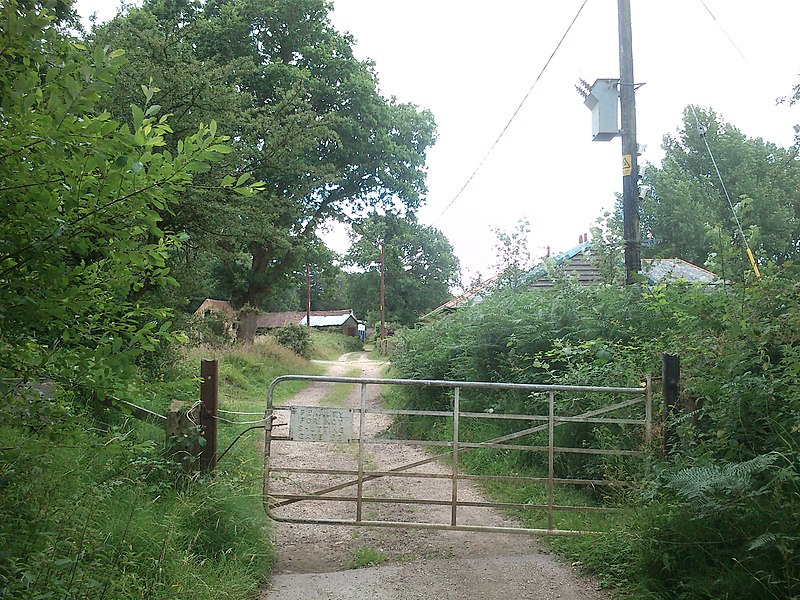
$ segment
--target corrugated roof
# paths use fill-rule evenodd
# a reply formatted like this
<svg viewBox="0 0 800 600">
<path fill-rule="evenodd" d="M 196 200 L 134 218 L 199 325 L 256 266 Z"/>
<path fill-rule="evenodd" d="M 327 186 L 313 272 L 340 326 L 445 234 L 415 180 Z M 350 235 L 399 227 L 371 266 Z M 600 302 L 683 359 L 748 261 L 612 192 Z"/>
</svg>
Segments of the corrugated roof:
<svg viewBox="0 0 800 600">
<path fill-rule="evenodd" d="M 453 310 L 461 304 L 469 300 L 479 299 L 482 297 L 480 293 L 487 288 L 501 277 L 502 273 L 500 273 L 471 288 L 459 296 L 455 297 L 429 312 L 421 317 L 422 320 L 442 312 L 447 312 Z"/>
<path fill-rule="evenodd" d="M 348 320 L 352 318 L 354 319 L 353 315 L 349 313 L 345 314 L 323 315 L 316 315 L 312 313 L 311 318 L 311 327 L 326 327 L 341 326 Z M 299 324 L 302 325 L 306 325 L 306 315 L 304 315 Z"/>
<path fill-rule="evenodd" d="M 263 313 L 259 314 L 257 321 L 257 328 L 263 328 L 268 329 L 284 327 L 290 324 L 306 325 L 306 311 L 285 311 L 283 312 Z M 315 318 L 325 318 L 329 317 L 337 319 L 341 318 L 341 325 L 353 314 L 351 309 L 335 309 L 337 310 L 315 311 L 311 311 L 311 326 L 329 326 L 327 325 L 315 325 Z"/>
<path fill-rule="evenodd" d="M 642 259 L 642 273 L 648 277 L 650 283 L 678 281 L 685 281 L 689 283 L 703 283 L 710 284 L 719 282 L 717 276 L 713 273 L 703 268 L 679 258 L 672 258 L 670 259 Z"/>
</svg>

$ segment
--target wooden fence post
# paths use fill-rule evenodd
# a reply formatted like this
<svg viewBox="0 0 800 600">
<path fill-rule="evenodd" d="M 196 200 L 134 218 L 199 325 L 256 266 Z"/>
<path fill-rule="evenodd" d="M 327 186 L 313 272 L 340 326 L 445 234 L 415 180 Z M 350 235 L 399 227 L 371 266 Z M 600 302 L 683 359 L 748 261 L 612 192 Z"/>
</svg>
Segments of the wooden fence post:
<svg viewBox="0 0 800 600">
<path fill-rule="evenodd" d="M 205 441 L 200 457 L 200 471 L 209 472 L 215 468 L 217 460 L 217 419 L 218 397 L 218 360 L 201 360 L 201 397 L 200 416 L 201 434 Z"/>
<path fill-rule="evenodd" d="M 673 420 L 674 414 L 677 409 L 679 401 L 680 367 L 680 361 L 679 356 L 665 353 L 662 356 L 662 394 L 664 407 L 663 414 L 663 443 L 664 451 L 667 452 L 674 450 L 677 443 L 677 435 L 675 431 Z"/>
<path fill-rule="evenodd" d="M 202 449 L 199 443 L 198 432 L 198 424 L 200 416 L 199 406 L 192 408 L 188 403 L 174 400 L 167 410 L 166 419 L 166 442 L 168 455 L 178 462 L 187 471 L 196 470 Z"/>
</svg>

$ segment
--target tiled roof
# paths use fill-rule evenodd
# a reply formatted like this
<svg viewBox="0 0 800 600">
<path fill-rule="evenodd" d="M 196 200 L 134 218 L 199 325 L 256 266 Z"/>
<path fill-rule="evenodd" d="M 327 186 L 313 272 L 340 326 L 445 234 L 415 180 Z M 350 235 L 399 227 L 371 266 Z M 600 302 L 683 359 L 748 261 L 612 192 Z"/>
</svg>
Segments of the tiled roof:
<svg viewBox="0 0 800 600">
<path fill-rule="evenodd" d="M 292 311 L 282 312 L 260 313 L 257 318 L 257 328 L 266 328 L 268 329 L 284 327 L 290 324 L 299 324 L 300 320 L 305 317 L 305 312 Z"/>
</svg>

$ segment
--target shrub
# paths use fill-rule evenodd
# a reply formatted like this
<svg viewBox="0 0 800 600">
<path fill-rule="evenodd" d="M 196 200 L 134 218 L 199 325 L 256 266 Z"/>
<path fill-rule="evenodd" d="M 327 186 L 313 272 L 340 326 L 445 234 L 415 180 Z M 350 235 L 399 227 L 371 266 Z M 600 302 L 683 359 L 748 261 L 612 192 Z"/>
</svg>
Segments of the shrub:
<svg viewBox="0 0 800 600">
<path fill-rule="evenodd" d="M 273 335 L 278 343 L 299 355 L 304 357 L 308 357 L 310 348 L 311 337 L 307 327 L 293 324 L 289 324 L 284 327 L 274 331 Z"/>
</svg>

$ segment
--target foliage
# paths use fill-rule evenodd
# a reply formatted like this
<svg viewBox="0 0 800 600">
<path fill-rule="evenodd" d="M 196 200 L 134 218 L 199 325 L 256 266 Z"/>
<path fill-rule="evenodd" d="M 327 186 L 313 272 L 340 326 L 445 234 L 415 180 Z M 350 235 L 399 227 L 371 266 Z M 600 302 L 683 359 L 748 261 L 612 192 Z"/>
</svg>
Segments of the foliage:
<svg viewBox="0 0 800 600">
<path fill-rule="evenodd" d="M 353 560 L 350 566 L 352 569 L 356 569 L 365 567 L 376 566 L 387 561 L 387 557 L 381 551 L 369 546 L 357 547 L 353 552 Z"/>
<path fill-rule="evenodd" d="M 308 356 L 311 343 L 311 338 L 308 327 L 294 324 L 289 324 L 281 328 L 275 330 L 271 333 L 278 343 L 299 355 L 304 357 Z"/>
<path fill-rule="evenodd" d="M 756 255 L 761 261 L 783 263 L 798 257 L 800 233 L 800 166 L 794 148 L 782 148 L 761 139 L 750 138 L 712 111 L 690 106 L 685 109 L 682 128 L 675 136 L 665 135 L 663 146 L 665 157 L 661 166 L 648 168 L 645 179 L 652 189 L 641 203 L 642 235 L 657 242 L 649 253 L 659 257 L 679 257 L 702 265 L 713 253 L 720 276 L 734 279 L 749 269 L 743 258 L 743 244 L 730 206 L 723 191 L 706 144 L 711 150 L 746 236 Z"/>
<path fill-rule="evenodd" d="M 254 598 L 275 557 L 268 534 L 268 522 L 261 503 L 261 467 L 256 436 L 242 439 L 224 458 L 213 476 L 201 478 L 184 473 L 177 464 L 166 461 L 163 452 L 164 431 L 151 425 L 130 421 L 116 411 L 104 415 L 102 420 L 81 405 L 65 401 L 54 403 L 38 394 L 6 396 L 0 406 L 0 597 L 19 600 L 37 597 L 82 598 Z M 264 392 L 275 377 L 287 373 L 318 373 L 311 364 L 273 342 L 259 340 L 254 346 L 225 349 L 202 347 L 189 349 L 177 368 L 186 377 L 197 368 L 198 360 L 217 354 L 220 359 L 220 408 L 264 414 Z M 220 422 L 220 447 L 225 449 L 248 424 L 236 425 L 233 417 Z M 176 394 L 138 399 L 145 406 L 161 414 Z M 280 403 L 299 388 L 297 381 L 276 388 L 275 402 Z M 197 395 L 197 387 L 176 397 L 186 400 Z"/>
<path fill-rule="evenodd" d="M 135 371 L 136 359 L 177 338 L 172 331 L 169 311 L 141 299 L 142 290 L 174 285 L 166 257 L 183 239 L 163 231 L 160 213 L 169 210 L 174 194 L 190 188 L 195 174 L 206 171 L 230 150 L 212 122 L 180 141 L 174 153 L 164 150 L 165 138 L 172 132 L 166 115 L 159 117 L 159 106 L 150 103 L 152 90 L 144 89 L 145 108 L 130 105 L 131 124 L 120 123 L 95 107 L 123 61 L 123 52 L 97 48 L 91 57 L 80 44 L 62 37 L 44 12 L 18 12 L 16 2 L 7 2 L 0 9 L 3 52 L 0 65 L 4 133 L 0 142 L 0 178 L 3 182 L 0 227 L 0 377 L 19 376 L 31 379 L 53 379 L 66 389 L 83 388 L 101 396 L 127 386 Z"/>
<path fill-rule="evenodd" d="M 311 358 L 323 360 L 335 360 L 345 353 L 362 351 L 365 348 L 358 338 L 331 331 L 321 331 L 311 330 Z"/>
<path fill-rule="evenodd" d="M 234 333 L 232 329 L 230 316 L 220 311 L 209 311 L 208 315 L 202 316 L 192 315 L 186 318 L 185 332 L 191 345 L 208 345 L 214 347 L 222 347 L 230 345 L 234 340 Z"/>
<path fill-rule="evenodd" d="M 184 477 L 162 458 L 163 432 L 124 421 L 106 433 L 92 428 L 90 421 L 76 422 L 73 414 L 63 416 L 54 427 L 40 428 L 35 434 L 4 419 L 0 432 L 3 460 L 0 466 L 2 489 L 0 496 L 0 595 L 5 598 L 59 597 L 64 598 L 172 598 L 186 595 L 196 598 L 240 598 L 254 593 L 273 557 L 266 533 L 267 519 L 253 495 L 253 483 L 222 476 L 202 481 Z"/>
<path fill-rule="evenodd" d="M 174 138 L 168 119 L 152 101 L 153 87 L 138 88 L 143 95 L 127 108 L 129 123 L 120 122 L 98 107 L 124 60 L 123 53 L 98 47 L 91 53 L 56 26 L 54 20 L 35 3 L 10 1 L 0 4 L 0 110 L 4 130 L 0 145 L 0 176 L 3 200 L 0 204 L 0 496 L 0 596 L 6 598 L 107 598 L 242 597 L 254 593 L 271 559 L 264 517 L 254 492 L 259 481 L 223 476 L 200 481 L 186 476 L 163 458 L 163 432 L 149 425 L 132 423 L 117 411 L 95 402 L 119 396 L 160 411 L 173 399 L 187 400 L 196 391 L 183 366 L 169 365 L 175 380 L 164 379 L 167 347 L 181 340 L 168 310 L 144 297 L 147 290 L 163 290 L 174 284 L 167 259 L 184 240 L 167 229 L 162 216 L 174 208 L 174 194 L 187 191 L 230 151 L 225 137 L 217 135 L 214 121 L 197 125 L 181 139 Z M 227 180 L 227 192 L 251 193 L 257 188 Z"/>
<path fill-rule="evenodd" d="M 350 249 L 344 260 L 360 271 L 348 275 L 347 282 L 349 302 L 356 312 L 370 323 L 380 319 L 380 282 L 381 246 L 384 246 L 385 278 L 385 319 L 407 325 L 415 323 L 419 317 L 440 305 L 450 297 L 450 288 L 458 282 L 459 264 L 446 237 L 437 229 L 419 224 L 413 215 L 401 216 L 391 213 L 384 215 L 373 214 L 353 225 Z"/>
<path fill-rule="evenodd" d="M 399 352 L 392 358 L 398 377 L 603 385 L 636 385 L 644 374 L 660 372 L 659 351 L 681 356 L 681 394 L 684 412 L 674 419 L 679 442 L 665 459 L 651 458 L 659 466 L 636 497 L 637 510 L 627 517 L 630 533 L 604 537 L 605 558 L 599 561 L 580 541 L 559 541 L 559 547 L 623 579 L 622 586 L 638 597 L 695 598 L 761 598 L 798 596 L 796 565 L 800 548 L 794 527 L 800 507 L 798 488 L 800 480 L 800 289 L 795 268 L 790 265 L 767 267 L 764 279 L 756 285 L 719 286 L 715 289 L 676 285 L 578 288 L 562 282 L 549 291 L 498 292 L 431 325 L 404 333 Z M 463 393 L 464 410 L 541 414 L 542 406 L 534 396 Z M 556 429 L 556 445 L 614 447 L 635 442 L 625 431 L 590 427 Z M 557 472 L 570 477 L 641 475 L 629 465 L 577 455 L 556 460 Z M 421 390 L 405 400 L 405 407 L 420 409 L 449 409 L 449 397 L 434 390 Z M 565 398 L 558 407 L 576 414 L 593 406 L 584 398 Z M 514 458 L 504 472 L 536 472 L 538 462 Z M 436 435 L 435 427 L 416 427 L 417 434 Z M 616 555 L 623 562 L 614 566 L 608 563 Z"/>
<path fill-rule="evenodd" d="M 497 263 L 493 266 L 493 270 L 501 274 L 498 284 L 514 288 L 518 287 L 524 274 L 528 272 L 532 266 L 531 257 L 527 242 L 530 232 L 530 224 L 527 219 L 522 219 L 516 223 L 515 230 L 508 232 L 498 229 L 492 230 L 497 240 L 494 248 L 496 253 Z"/>
<path fill-rule="evenodd" d="M 800 552 L 800 539 L 793 524 L 800 512 L 797 500 L 800 484 L 795 456 L 792 464 L 776 453 L 768 453 L 740 463 L 717 462 L 662 472 L 649 489 L 650 502 L 640 541 L 635 550 L 640 557 L 647 587 L 662 597 L 677 598 L 718 597 L 754 598 L 775 597 L 785 598 L 796 597 L 799 591 L 797 557 Z"/>
<path fill-rule="evenodd" d="M 331 5 L 324 0 L 222 0 L 214 2 L 172 2 L 146 0 L 141 8 L 129 7 L 113 21 L 92 32 L 95 47 L 118 46 L 126 49 L 132 58 L 107 105 L 110 111 L 128 104 L 136 94 L 143 74 L 152 77 L 158 103 L 175 115 L 175 131 L 191 130 L 198 121 L 216 120 L 235 141 L 234 149 L 221 168 L 235 180 L 247 170 L 270 184 L 245 203 L 208 189 L 184 195 L 171 215 L 165 215 L 174 230 L 188 233 L 191 241 L 178 261 L 188 285 L 199 275 L 216 280 L 213 286 L 233 296 L 233 306 L 261 306 L 275 289 L 285 289 L 314 255 L 316 228 L 325 221 L 349 219 L 373 207 L 400 204 L 415 210 L 425 190 L 425 153 L 435 137 L 431 112 L 383 98 L 377 90 L 377 79 L 371 63 L 354 59 L 351 36 L 335 31 L 328 17 Z"/>
</svg>

